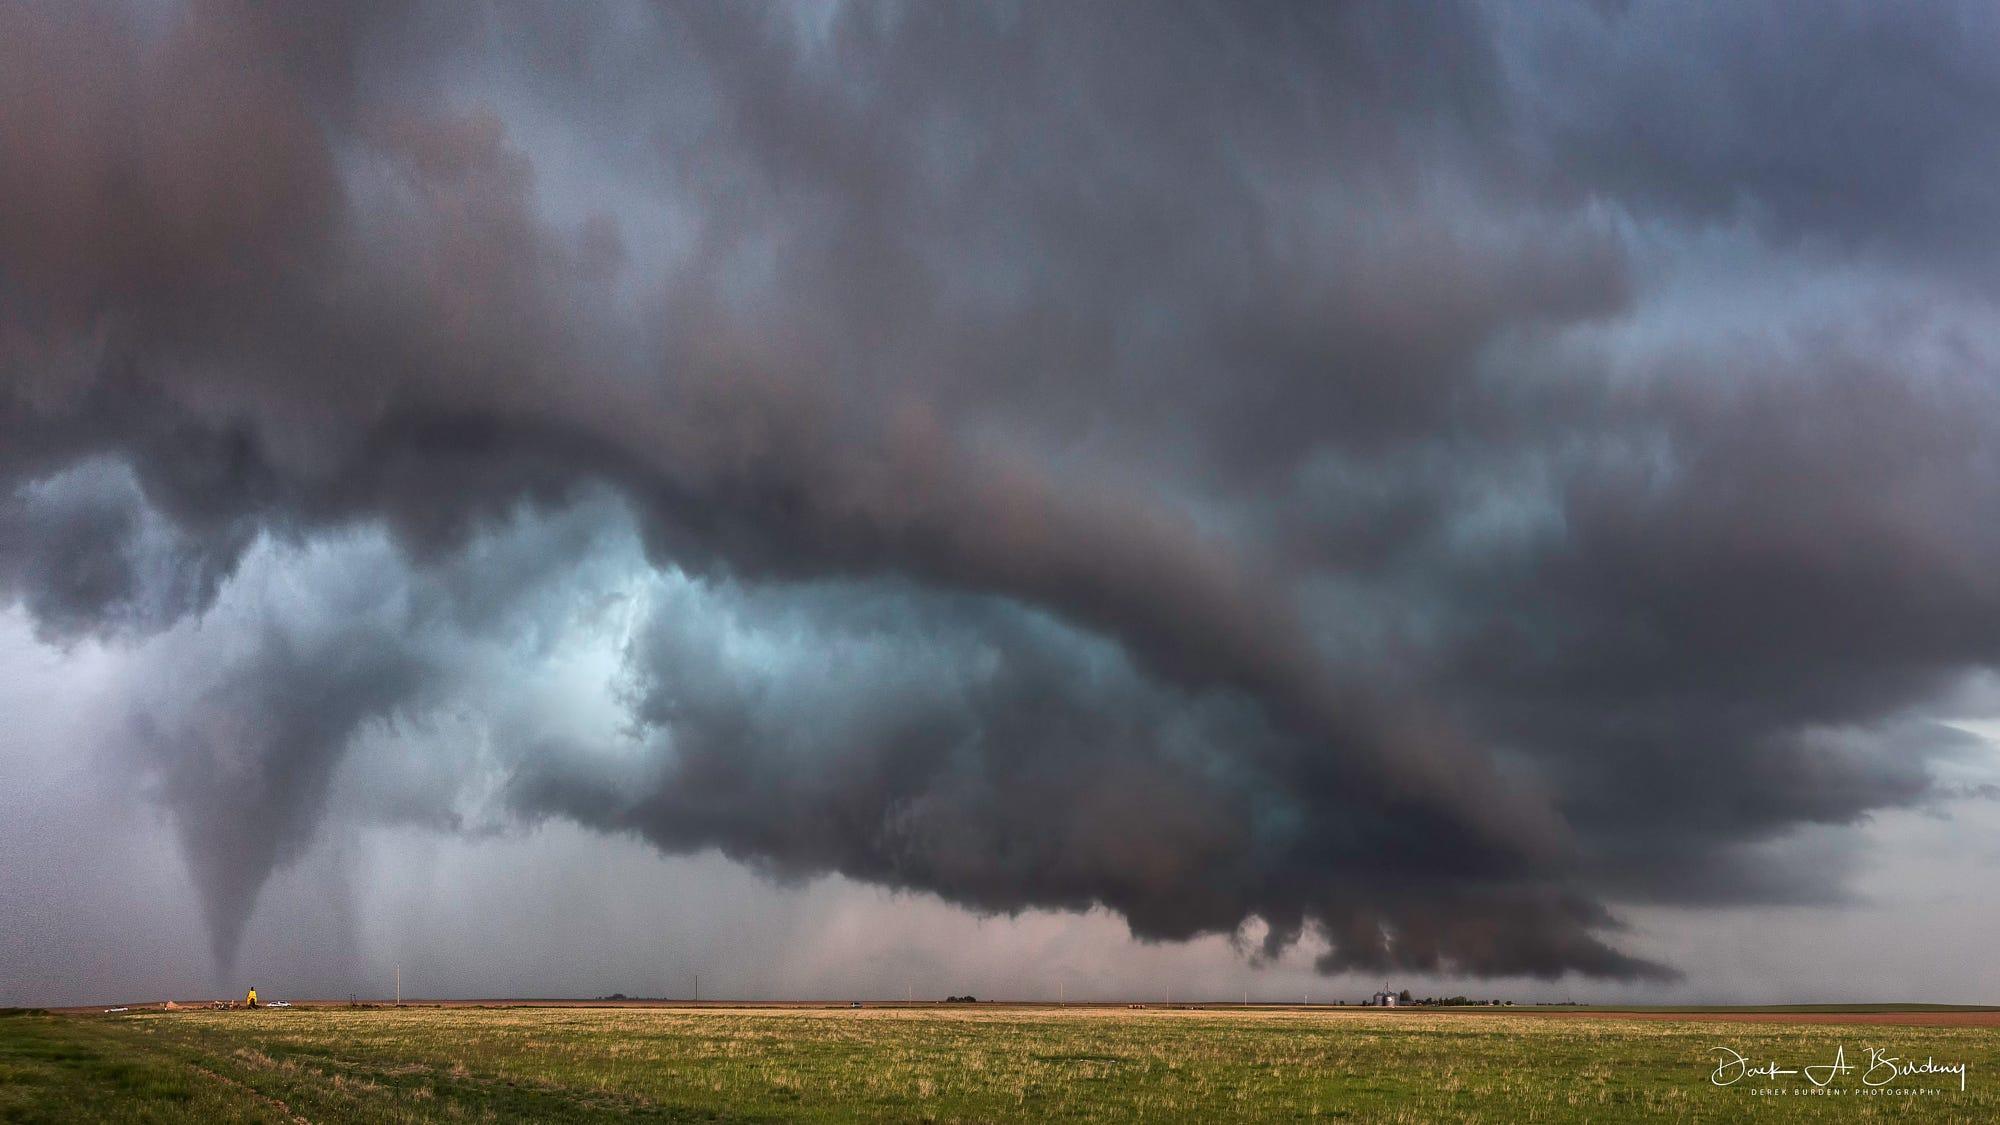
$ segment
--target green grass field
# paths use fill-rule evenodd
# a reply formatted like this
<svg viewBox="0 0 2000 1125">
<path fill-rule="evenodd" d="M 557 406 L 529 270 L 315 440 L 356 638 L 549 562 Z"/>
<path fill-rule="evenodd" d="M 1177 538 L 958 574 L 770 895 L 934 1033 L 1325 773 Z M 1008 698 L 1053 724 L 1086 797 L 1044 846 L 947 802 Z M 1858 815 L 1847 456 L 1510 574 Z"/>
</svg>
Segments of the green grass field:
<svg viewBox="0 0 2000 1125">
<path fill-rule="evenodd" d="M 84 1016 L 0 1015 L 0 1121 L 591 1121 L 610 1118 L 682 1121 L 1288 1120 L 1554 1122 L 1625 1120 L 2000 1120 L 2000 1028 L 1724 1022 L 1698 1015 L 1667 1021 L 1603 1015 L 1547 1016 L 1507 1013 L 979 1008 L 756 1009 L 414 1008 L 150 1012 Z M 1858 1072 L 1834 1080 L 1839 1096 L 1756 1095 L 1764 1080 L 1720 1089 L 1709 1082 L 1718 1044 L 1789 1066 L 1830 1061 L 1837 1045 L 1856 1063 L 1870 1046 L 1969 1065 L 1966 1093 L 1953 1075 L 1893 1082 L 1888 1088 L 1945 1087 L 1935 1095 L 1861 1095 Z M 1777 1088 L 1807 1088 L 1796 1076 Z"/>
</svg>

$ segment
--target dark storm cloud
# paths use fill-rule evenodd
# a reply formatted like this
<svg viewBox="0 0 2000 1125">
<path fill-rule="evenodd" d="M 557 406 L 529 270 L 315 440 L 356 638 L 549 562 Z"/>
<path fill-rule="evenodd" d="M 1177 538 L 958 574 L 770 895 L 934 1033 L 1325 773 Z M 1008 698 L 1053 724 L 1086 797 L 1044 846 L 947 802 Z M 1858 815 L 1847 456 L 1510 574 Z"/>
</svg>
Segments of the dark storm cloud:
<svg viewBox="0 0 2000 1125">
<path fill-rule="evenodd" d="M 644 769 L 605 778 L 586 746 L 517 745 L 515 807 L 796 874 L 837 871 L 987 910 L 1110 905 L 1143 937 L 1182 938 L 1265 920 L 1274 954 L 1311 928 L 1332 943 L 1326 966 L 1628 976 L 1661 971 L 1607 947 L 1608 900 L 1771 896 L 1729 873 L 1736 848 L 1930 796 L 1929 760 L 1950 748 L 1909 712 L 1995 657 L 1989 305 L 1956 289 L 1962 257 L 1924 269 L 1948 226 L 1994 219 L 1966 123 L 1992 107 L 1990 68 L 1948 48 L 1957 14 L 1925 11 L 1887 47 L 1860 21 L 1828 17 L 1799 46 L 1747 15 L 1614 9 L 1339 5 L 1155 12 L 1109 5 L 510 8 L 470 17 L 390 4 L 314 17 L 204 2 L 170 10 L 17 6 L 0 13 L 0 472 L 11 489 L 0 575 L 51 637 L 142 632 L 208 606 L 255 541 L 300 545 L 379 524 L 420 571 L 418 608 L 301 645 L 273 629 L 134 753 L 163 777 L 226 956 L 264 878 L 315 826 L 332 773 L 359 732 L 437 702 L 441 635 L 508 634 L 550 604 L 519 593 L 604 548 L 582 532 L 494 551 L 518 512 L 589 512 L 600 484 L 622 495 L 653 565 L 727 592 L 743 635 L 815 638 L 830 651 L 812 675 L 733 656 L 731 639 L 657 611 L 628 656 Z M 1667 283 L 1722 225 L 1735 255 L 1777 278 L 1801 236 L 1840 261 L 1861 317 L 1834 331 L 1741 280 L 1779 329 L 1717 331 Z M 1847 56 L 1927 125 L 1873 105 L 1836 126 L 1809 96 Z M 1839 133 L 1904 163 L 1849 176 L 1828 140 Z M 1628 61 L 1576 79 L 1540 70 L 1566 53 Z M 1717 54 L 1669 50 L 1643 31 L 1662 19 L 1689 43 L 1730 42 Z"/>
<path fill-rule="evenodd" d="M 511 790 L 516 808 L 638 834 L 671 852 L 712 848 L 785 877 L 834 870 L 859 879 L 928 891 L 985 911 L 1111 906 L 1141 938 L 1166 940 L 1234 930 L 1251 915 L 1271 924 L 1265 952 L 1280 953 L 1309 921 L 1340 936 L 1323 970 L 1480 964 L 1519 973 L 1643 974 L 1657 970 L 1585 936 L 1604 914 L 1506 856 L 1478 852 L 1462 826 L 1410 808 L 1355 800 L 1357 786 L 1317 763 L 1311 745 L 1275 727 L 1243 697 L 1219 692 L 1193 698 L 1149 683 L 1110 647 L 1008 603 L 874 585 L 799 586 L 751 594 L 728 589 L 661 602 L 634 644 L 635 711 L 652 747 L 642 769 L 547 745 L 528 757 Z M 1422 901 L 1460 882 L 1478 902 L 1481 927 L 1452 926 Z"/>
<path fill-rule="evenodd" d="M 1995 557 L 1994 394 L 1978 350 L 1932 359 L 1934 325 L 1889 314 L 1719 359 L 1699 345 L 1603 401 L 1595 423 L 1604 452 L 1586 456 L 1560 487 L 1560 527 L 1496 565 L 1497 556 L 1448 561 L 1466 625 L 1435 674 L 1492 738 L 1536 747 L 1566 782 L 1565 819 L 1645 871 L 1641 882 L 1682 881 L 1688 857 L 1775 835 L 1800 823 L 1850 824 L 1874 809 L 1916 802 L 1930 790 L 1926 760 L 1947 753 L 1965 737 L 1902 713 L 1995 658 L 2000 590 L 1984 560 Z"/>
<path fill-rule="evenodd" d="M 157 516 L 144 501 L 128 469 L 116 462 L 90 461 L 20 488 L 0 506 L 0 531 L 10 546 L 0 563 L 17 569 L 0 577 L 28 609 L 44 638 L 62 642 L 87 634 L 131 634 L 151 631 L 210 603 L 253 531 L 243 524 L 205 529 L 205 534 L 191 534 Z"/>
<path fill-rule="evenodd" d="M 1891 8 L 1857 1 L 1810 5 L 1772 2 L 1708 8 L 1666 4 L 1559 6 L 1519 22 L 1522 79 L 1563 174 L 1640 205 L 1708 221 L 1749 220 L 1783 239 L 1815 240 L 1977 271 L 1990 256 L 1999 157 L 1986 132 L 2000 81 L 1984 48 L 2000 30 L 2000 19 L 1988 5 L 1943 2 Z"/>
</svg>

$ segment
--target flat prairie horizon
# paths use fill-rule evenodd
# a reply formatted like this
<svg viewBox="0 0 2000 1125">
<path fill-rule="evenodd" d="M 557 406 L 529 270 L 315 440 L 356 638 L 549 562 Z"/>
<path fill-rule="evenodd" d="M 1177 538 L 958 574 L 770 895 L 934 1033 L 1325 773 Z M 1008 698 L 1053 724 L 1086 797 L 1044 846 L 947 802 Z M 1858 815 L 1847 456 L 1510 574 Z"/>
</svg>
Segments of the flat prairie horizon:
<svg viewBox="0 0 2000 1125">
<path fill-rule="evenodd" d="M 1973 1007 L 1869 1005 L 1709 1010 L 1391 1009 L 1350 1006 L 1167 1005 L 712 1003 L 464 1000 L 397 1005 L 341 1003 L 283 1008 L 0 1013 L 0 1120 L 292 1121 L 605 1120 L 728 1121 L 1180 1121 L 1333 1119 L 1367 1121 L 1624 1121 L 1843 1120 L 1892 1113 L 1902 1120 L 1968 1121 L 1999 1117 L 2000 1010 Z"/>
<path fill-rule="evenodd" d="M 1180 1012 L 1237 1015 L 1300 1013 L 1408 1015 L 1435 1013 L 1466 1015 L 1617 1016 L 1638 1019 L 1678 1019 L 1692 1017 L 1729 1021 L 1884 1023 L 1918 1026 L 2000 1026 L 2000 1005 L 1913 1002 L 1606 1005 L 1579 1003 L 1538 1003 L 1438 1005 L 1408 1004 L 1387 1008 L 1355 1003 L 1104 1000 L 1068 1002 L 1033 1000 L 972 1001 L 810 998 L 743 1000 L 718 999 L 522 997 L 282 999 L 282 1010 L 379 1009 L 500 1009 L 521 1008 L 680 1010 L 714 1012 L 895 1010 L 920 1011 Z M 242 1004 L 234 1000 L 173 998 L 112 1003 L 43 1005 L 12 1009 L 66 1015 L 114 1014 L 160 1008 L 169 1001 L 186 1010 L 202 1010 L 218 1004 Z"/>
</svg>

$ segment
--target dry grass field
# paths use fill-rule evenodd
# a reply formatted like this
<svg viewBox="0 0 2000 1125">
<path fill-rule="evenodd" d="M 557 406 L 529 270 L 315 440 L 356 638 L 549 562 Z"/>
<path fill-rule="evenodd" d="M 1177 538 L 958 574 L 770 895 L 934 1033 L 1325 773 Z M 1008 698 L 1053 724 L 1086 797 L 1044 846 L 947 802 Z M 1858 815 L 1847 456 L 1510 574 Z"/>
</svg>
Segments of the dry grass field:
<svg viewBox="0 0 2000 1125">
<path fill-rule="evenodd" d="M 674 1121 L 1186 1121 L 1321 1119 L 1394 1122 L 1473 1121 L 2000 1120 L 2000 1032 L 1989 1019 L 1829 1012 L 1643 1014 L 1401 1011 L 1069 1008 L 977 1006 L 854 1009 L 760 1008 L 407 1007 L 0 1016 L 0 1121 L 591 1121 L 611 1118 Z M 1854 1071 L 1829 1074 L 1825 1093 L 1799 1076 L 1712 1084 L 1719 1045 L 1787 1068 L 1830 1063 L 1839 1049 Z M 1955 1074 L 1900 1078 L 1871 1087 L 1863 1079 L 1870 1047 L 1904 1058 L 1968 1064 L 1964 1092 Z"/>
</svg>

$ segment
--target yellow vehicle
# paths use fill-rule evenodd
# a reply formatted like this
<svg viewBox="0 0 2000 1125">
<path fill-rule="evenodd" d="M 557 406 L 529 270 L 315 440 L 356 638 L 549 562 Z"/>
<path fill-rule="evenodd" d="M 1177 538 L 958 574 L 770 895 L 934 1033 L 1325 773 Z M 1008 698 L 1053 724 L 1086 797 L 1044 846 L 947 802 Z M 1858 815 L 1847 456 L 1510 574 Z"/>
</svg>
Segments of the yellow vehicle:
<svg viewBox="0 0 2000 1125">
<path fill-rule="evenodd" d="M 250 1008 L 255 1008 L 258 1006 L 256 989 L 252 986 L 248 990 L 246 998 L 246 1006 Z"/>
</svg>

